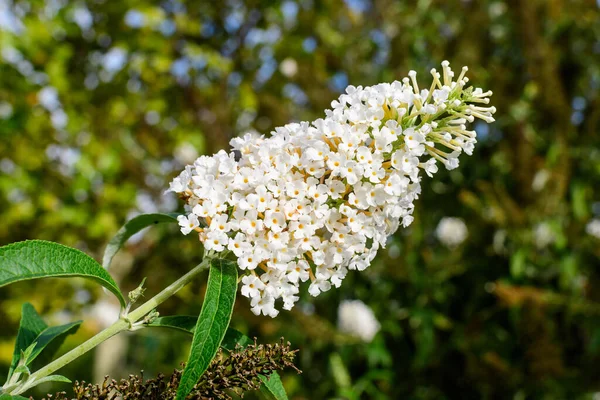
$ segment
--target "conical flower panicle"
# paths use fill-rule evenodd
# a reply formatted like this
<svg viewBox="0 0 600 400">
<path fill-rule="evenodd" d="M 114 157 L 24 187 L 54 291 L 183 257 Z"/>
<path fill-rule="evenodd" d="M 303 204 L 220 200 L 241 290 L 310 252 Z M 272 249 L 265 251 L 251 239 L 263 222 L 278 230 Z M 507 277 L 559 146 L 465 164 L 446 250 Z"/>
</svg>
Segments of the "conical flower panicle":
<svg viewBox="0 0 600 400">
<path fill-rule="evenodd" d="M 241 270 L 250 271 L 242 280 L 242 294 L 251 299 L 252 312 L 273 317 L 279 313 L 275 305 L 277 299 L 283 299 L 283 308 L 289 310 L 298 299 L 299 283 L 310 280 L 309 293 L 314 296 L 340 285 L 349 270 L 365 270 L 380 249 L 400 225 L 407 227 L 413 220 L 414 201 L 420 195 L 422 171 L 430 177 L 438 171 L 438 161 L 450 170 L 459 166 L 458 157 L 463 152 L 471 155 L 476 141 L 476 132 L 466 126 L 476 118 L 492 123 L 495 108 L 486 106 L 492 93 L 467 87 L 466 66 L 456 81 L 448 62 L 443 61 L 441 74 L 432 69 L 433 82 L 427 90 L 419 88 L 414 70 L 400 82 L 384 83 L 369 87 L 351 86 L 325 112 L 327 117 L 311 122 L 292 123 L 278 128 L 267 138 L 250 134 L 231 140 L 231 146 L 242 155 L 237 162 L 234 152 L 221 151 L 211 157 L 203 156 L 187 167 L 171 184 L 169 190 L 178 193 L 185 199 L 187 215 L 178 217 L 183 234 L 195 231 L 207 250 L 234 252 Z"/>
</svg>

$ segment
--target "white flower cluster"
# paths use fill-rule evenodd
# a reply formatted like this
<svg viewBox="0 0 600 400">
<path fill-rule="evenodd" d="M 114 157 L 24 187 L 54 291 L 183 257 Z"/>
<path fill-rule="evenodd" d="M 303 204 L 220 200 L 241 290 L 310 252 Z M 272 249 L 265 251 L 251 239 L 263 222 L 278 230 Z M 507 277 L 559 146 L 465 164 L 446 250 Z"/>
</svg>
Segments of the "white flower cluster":
<svg viewBox="0 0 600 400">
<path fill-rule="evenodd" d="M 488 103 L 491 92 L 466 87 L 465 67 L 456 81 L 446 60 L 441 74 L 432 69 L 433 83 L 430 89 L 419 90 L 414 70 L 401 82 L 385 83 L 370 87 L 349 86 L 326 113 L 326 118 L 310 122 L 294 123 L 278 128 L 267 138 L 248 135 L 230 141 L 235 152 L 221 151 L 211 157 L 201 156 L 172 182 L 169 190 L 178 193 L 186 202 L 187 215 L 178 218 L 183 233 L 197 232 L 205 249 L 217 252 L 232 252 L 238 260 L 239 268 L 250 273 L 242 278 L 242 294 L 250 298 L 253 313 L 275 317 L 278 313 L 274 302 L 281 297 L 284 309 L 291 309 L 298 299 L 299 283 L 310 280 L 309 293 L 314 296 L 340 285 L 349 270 L 364 270 L 399 225 L 408 226 L 413 220 L 414 201 L 420 193 L 421 170 L 431 177 L 436 172 L 438 160 L 449 169 L 457 168 L 460 152 L 472 153 L 477 134 L 464 126 L 476 117 L 490 123 L 496 108 L 481 106 Z"/>
<path fill-rule="evenodd" d="M 465 223 L 461 218 L 451 217 L 443 217 L 440 221 L 436 229 L 436 236 L 441 243 L 447 247 L 452 248 L 456 247 L 465 241 L 468 235 L 468 229 Z"/>
<path fill-rule="evenodd" d="M 367 305 L 360 300 L 345 300 L 340 303 L 338 310 L 338 327 L 340 331 L 358 337 L 365 342 L 370 342 L 380 329 L 380 325 L 373 312 Z"/>
</svg>

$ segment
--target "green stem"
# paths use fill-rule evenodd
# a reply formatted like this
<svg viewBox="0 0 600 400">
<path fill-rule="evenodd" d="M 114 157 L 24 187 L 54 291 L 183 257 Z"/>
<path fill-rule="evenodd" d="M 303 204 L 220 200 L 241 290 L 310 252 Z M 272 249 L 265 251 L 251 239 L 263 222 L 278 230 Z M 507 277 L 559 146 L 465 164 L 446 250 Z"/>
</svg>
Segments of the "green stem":
<svg viewBox="0 0 600 400">
<path fill-rule="evenodd" d="M 37 381 L 51 374 L 115 335 L 130 328 L 132 324 L 141 319 L 163 302 L 172 296 L 189 283 L 197 275 L 208 267 L 210 263 L 211 257 L 206 256 L 201 263 L 149 300 L 131 312 L 124 318 L 119 319 L 115 323 L 64 355 L 32 374 L 23 385 L 16 388 L 10 394 L 16 395 L 22 393 L 36 385 Z"/>
</svg>

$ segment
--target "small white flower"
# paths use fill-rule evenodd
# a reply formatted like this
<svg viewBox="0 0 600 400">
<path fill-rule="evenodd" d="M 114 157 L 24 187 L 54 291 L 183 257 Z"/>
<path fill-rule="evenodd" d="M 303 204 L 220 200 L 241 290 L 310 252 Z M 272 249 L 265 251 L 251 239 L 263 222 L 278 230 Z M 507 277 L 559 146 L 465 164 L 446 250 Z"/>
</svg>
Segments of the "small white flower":
<svg viewBox="0 0 600 400">
<path fill-rule="evenodd" d="M 261 260 L 252 252 L 245 252 L 242 256 L 238 258 L 238 266 L 243 270 L 247 269 L 250 270 L 254 270 L 258 265 L 258 264 Z"/>
<path fill-rule="evenodd" d="M 326 185 L 322 184 L 316 184 L 318 185 L 313 185 L 309 186 L 308 193 L 309 196 L 318 204 L 322 204 L 326 202 L 329 196 L 328 192 L 328 188 Z"/>
<path fill-rule="evenodd" d="M 595 218 L 590 221 L 586 226 L 586 232 L 590 235 L 600 239 L 600 218 Z"/>
<path fill-rule="evenodd" d="M 279 67 L 280 72 L 284 75 L 289 78 L 295 76 L 298 70 L 297 62 L 292 58 L 288 58 L 290 57 L 284 59 L 281 63 Z"/>
<path fill-rule="evenodd" d="M 309 273 L 308 271 L 310 267 L 308 263 L 304 260 L 300 260 L 296 262 L 292 262 L 288 264 L 288 269 L 287 278 L 290 282 L 294 283 L 298 283 L 299 280 L 303 282 L 307 281 L 309 278 Z"/>
<path fill-rule="evenodd" d="M 348 184 L 353 185 L 357 183 L 362 176 L 364 171 L 362 167 L 358 163 L 354 161 L 347 161 L 342 169 L 341 167 L 339 174 L 343 178 L 345 178 Z"/>
<path fill-rule="evenodd" d="M 290 240 L 290 232 L 275 231 L 271 230 L 267 235 L 268 243 L 268 249 L 271 251 L 279 251 L 283 249 L 286 249 Z"/>
<path fill-rule="evenodd" d="M 308 289 L 309 294 L 316 297 L 317 296 L 321 293 L 324 292 L 328 291 L 331 287 L 331 285 L 329 281 L 325 279 L 317 279 L 311 283 Z"/>
<path fill-rule="evenodd" d="M 433 177 L 434 174 L 438 172 L 438 168 L 436 164 L 436 159 L 432 158 L 427 161 L 428 162 L 422 163 L 420 163 L 419 166 L 420 167 L 424 170 L 429 177 Z"/>
<path fill-rule="evenodd" d="M 229 243 L 229 238 L 226 233 L 219 230 L 208 230 L 206 233 L 206 239 L 204 243 L 207 250 L 213 250 L 219 252 L 223 251 Z"/>
<path fill-rule="evenodd" d="M 549 171 L 545 169 L 540 170 L 535 173 L 532 183 L 532 188 L 535 192 L 539 192 L 544 189 L 544 188 L 551 177 L 551 175 Z"/>
<path fill-rule="evenodd" d="M 453 217 L 443 217 L 440 221 L 436 229 L 436 236 L 441 243 L 450 248 L 456 247 L 457 246 L 464 242 L 468 235 L 468 231 L 467 227 L 462 219 Z"/>
<path fill-rule="evenodd" d="M 329 196 L 333 199 L 336 200 L 340 198 L 342 194 L 346 191 L 346 187 L 343 182 L 342 182 L 338 180 L 333 180 L 328 182 L 327 181 L 328 192 Z"/>
<path fill-rule="evenodd" d="M 291 222 L 289 226 L 290 230 L 292 232 L 294 239 L 299 239 L 308 238 L 315 234 L 316 227 L 312 224 L 312 220 L 309 216 L 303 215 L 305 216 L 301 216 L 296 220 Z"/>
<path fill-rule="evenodd" d="M 251 251 L 252 247 L 251 243 L 246 240 L 246 236 L 242 233 L 238 232 L 234 238 L 229 238 L 229 242 L 227 248 L 234 253 L 235 256 L 239 258 L 242 257 L 246 253 Z"/>
<path fill-rule="evenodd" d="M 279 311 L 275 307 L 275 298 L 268 296 L 264 296 L 262 297 L 256 297 L 252 298 L 251 305 L 251 309 L 254 314 L 258 315 L 262 314 L 267 316 L 274 317 L 278 315 Z"/>
<path fill-rule="evenodd" d="M 218 214 L 212 218 L 211 223 L 209 227 L 209 229 L 217 231 L 217 230 L 222 232 L 225 233 L 229 232 L 230 228 L 229 230 L 230 225 L 228 222 L 228 215 L 224 214 Z"/>
<path fill-rule="evenodd" d="M 371 342 L 374 337 L 380 329 L 380 325 L 371 309 L 360 300 L 345 300 L 340 303 L 338 310 L 338 327 L 340 331 L 357 337 L 366 342 Z"/>
<path fill-rule="evenodd" d="M 409 149 L 413 149 L 425 142 L 425 138 L 423 134 L 418 131 L 417 130 L 416 132 L 414 128 L 408 128 L 403 132 L 406 144 Z"/>
<path fill-rule="evenodd" d="M 263 226 L 263 220 L 258 219 L 258 211 L 253 210 L 246 212 L 245 216 L 240 223 L 240 229 L 245 233 L 250 236 L 254 235 L 257 231 L 261 231 Z"/>
<path fill-rule="evenodd" d="M 556 238 L 554 233 L 551 228 L 547 223 L 539 223 L 534 229 L 534 241 L 537 248 L 542 249 L 555 242 Z"/>
<path fill-rule="evenodd" d="M 189 234 L 191 231 L 198 227 L 199 227 L 199 220 L 197 216 L 193 214 L 188 215 L 190 216 L 180 215 L 177 218 L 178 222 L 181 228 L 182 233 L 185 235 Z"/>
<path fill-rule="evenodd" d="M 342 172 L 345 167 L 347 160 L 346 155 L 342 153 L 331 153 L 327 161 L 327 166 L 331 171 L 333 176 L 339 176 Z"/>
<path fill-rule="evenodd" d="M 286 226 L 286 221 L 285 216 L 282 212 L 270 210 L 265 211 L 264 226 L 268 228 L 274 232 L 281 232 Z"/>
<path fill-rule="evenodd" d="M 261 291 L 265 288 L 265 284 L 255 275 L 251 274 L 243 277 L 242 280 L 242 284 L 241 292 L 244 297 L 254 298 L 260 295 L 260 291 Z"/>
</svg>

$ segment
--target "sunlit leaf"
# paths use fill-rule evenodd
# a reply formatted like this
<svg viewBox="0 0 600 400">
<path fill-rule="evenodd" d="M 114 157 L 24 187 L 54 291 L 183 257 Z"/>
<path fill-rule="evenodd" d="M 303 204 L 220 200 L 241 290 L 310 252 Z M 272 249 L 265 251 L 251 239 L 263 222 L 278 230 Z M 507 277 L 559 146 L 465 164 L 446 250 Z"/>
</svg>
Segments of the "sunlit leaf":
<svg viewBox="0 0 600 400">
<path fill-rule="evenodd" d="M 57 243 L 39 240 L 31 240 L 10 244 L 0 248 L 0 287 L 16 282 L 33 279 L 55 277 L 81 277 L 92 280 L 100 284 L 117 296 L 122 305 L 125 306 L 126 301 L 112 277 L 93 259 L 81 251 Z"/>
</svg>

